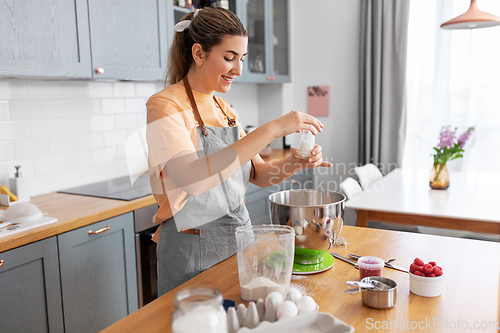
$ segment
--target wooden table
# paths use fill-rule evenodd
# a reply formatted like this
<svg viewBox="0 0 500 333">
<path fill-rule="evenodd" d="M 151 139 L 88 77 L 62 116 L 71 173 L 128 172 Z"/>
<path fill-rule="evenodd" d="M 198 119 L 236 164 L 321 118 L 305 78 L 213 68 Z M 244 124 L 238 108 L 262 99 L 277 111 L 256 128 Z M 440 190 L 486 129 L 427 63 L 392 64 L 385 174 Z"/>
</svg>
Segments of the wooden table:
<svg viewBox="0 0 500 333">
<path fill-rule="evenodd" d="M 409 274 L 384 267 L 383 275 L 398 282 L 396 307 L 386 310 L 375 310 L 362 305 L 361 295 L 349 295 L 343 292 L 347 287 L 346 280 L 359 280 L 359 272 L 350 264 L 337 260 L 330 270 L 318 274 L 292 276 L 291 284 L 316 300 L 322 312 L 327 312 L 355 327 L 356 332 L 430 331 L 435 332 L 497 332 L 499 324 L 499 301 L 500 243 L 374 229 L 344 226 L 341 235 L 349 242 L 345 248 L 333 248 L 329 251 L 346 256 L 350 253 L 362 255 L 374 255 L 385 259 L 397 258 L 395 264 L 406 267 L 418 256 L 425 261 L 436 261 L 444 270 L 445 285 L 441 296 L 433 298 L 422 297 L 412 294 L 409 290 Z M 236 300 L 237 303 L 248 304 L 240 298 L 240 292 L 236 256 L 229 259 L 211 268 L 106 329 L 104 333 L 121 332 L 170 332 L 171 319 L 174 309 L 174 295 L 180 287 L 193 285 L 213 285 L 221 290 L 224 298 Z M 451 329 L 457 325 L 467 325 L 469 329 Z M 473 328 L 480 324 L 490 326 L 483 330 Z M 392 329 L 381 328 L 384 324 L 389 325 L 392 321 Z M 428 325 L 436 324 L 432 331 Z M 422 329 L 412 329 L 419 325 Z"/>
<path fill-rule="evenodd" d="M 479 174 L 456 172 L 450 172 L 450 187 L 446 190 L 434 190 L 429 187 L 429 172 L 421 170 L 405 169 L 395 169 L 382 179 L 374 183 L 369 189 L 362 192 L 346 202 L 346 207 L 352 208 L 357 211 L 357 226 L 368 226 L 369 221 L 376 221 L 454 229 L 495 234 L 500 234 L 500 214 L 498 210 L 500 203 L 500 174 Z"/>
</svg>

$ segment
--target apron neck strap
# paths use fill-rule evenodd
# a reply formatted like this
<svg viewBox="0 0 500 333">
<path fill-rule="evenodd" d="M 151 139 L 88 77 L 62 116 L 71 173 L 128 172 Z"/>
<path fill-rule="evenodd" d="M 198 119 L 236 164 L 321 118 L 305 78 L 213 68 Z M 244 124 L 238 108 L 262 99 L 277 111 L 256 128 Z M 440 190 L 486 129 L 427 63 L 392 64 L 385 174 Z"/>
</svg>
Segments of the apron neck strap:
<svg viewBox="0 0 500 333">
<path fill-rule="evenodd" d="M 196 118 L 199 124 L 201 129 L 205 136 L 208 136 L 208 132 L 199 112 L 193 95 L 192 90 L 188 81 L 187 77 L 186 75 L 183 79 L 184 84 L 185 88 Z"/>
</svg>

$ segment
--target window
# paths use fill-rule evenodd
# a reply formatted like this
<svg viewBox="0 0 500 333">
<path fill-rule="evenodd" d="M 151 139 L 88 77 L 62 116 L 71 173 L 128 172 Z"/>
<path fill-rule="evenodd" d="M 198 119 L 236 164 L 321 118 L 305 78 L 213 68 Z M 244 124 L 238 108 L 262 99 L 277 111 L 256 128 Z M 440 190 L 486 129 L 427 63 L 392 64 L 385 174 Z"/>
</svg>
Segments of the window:
<svg viewBox="0 0 500 333">
<path fill-rule="evenodd" d="M 437 145 L 440 130 L 443 125 L 457 127 L 458 136 L 470 126 L 475 126 L 476 131 L 464 148 L 464 157 L 450 162 L 447 167 L 452 171 L 457 170 L 468 172 L 500 172 L 500 27 L 469 30 L 446 30 L 439 28 L 440 24 L 463 13 L 469 8 L 470 0 L 412 0 L 410 11 L 407 66 L 407 126 L 403 162 L 403 167 L 431 170 L 433 146 Z M 500 0 L 479 0 L 478 5 L 481 10 L 495 15 L 500 16 Z"/>
</svg>

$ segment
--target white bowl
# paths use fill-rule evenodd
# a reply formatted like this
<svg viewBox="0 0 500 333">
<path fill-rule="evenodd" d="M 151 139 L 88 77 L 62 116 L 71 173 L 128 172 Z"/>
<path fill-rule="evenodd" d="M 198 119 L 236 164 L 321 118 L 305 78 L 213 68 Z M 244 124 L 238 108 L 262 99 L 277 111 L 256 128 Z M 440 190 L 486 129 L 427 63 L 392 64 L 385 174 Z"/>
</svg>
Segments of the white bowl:
<svg viewBox="0 0 500 333">
<path fill-rule="evenodd" d="M 435 297 L 441 295 L 443 286 L 443 280 L 444 275 L 437 277 L 424 277 L 416 275 L 412 273 L 409 273 L 410 279 L 410 291 L 415 294 L 420 296 L 429 297 Z"/>
</svg>

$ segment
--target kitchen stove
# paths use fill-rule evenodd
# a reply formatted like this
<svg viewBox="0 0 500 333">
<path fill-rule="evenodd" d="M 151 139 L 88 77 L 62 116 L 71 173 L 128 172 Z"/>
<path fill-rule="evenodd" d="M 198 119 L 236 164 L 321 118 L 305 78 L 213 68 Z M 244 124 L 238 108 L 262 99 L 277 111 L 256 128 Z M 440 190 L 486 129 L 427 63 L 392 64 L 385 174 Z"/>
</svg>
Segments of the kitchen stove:
<svg viewBox="0 0 500 333">
<path fill-rule="evenodd" d="M 126 176 L 86 185 L 71 188 L 58 191 L 60 193 L 80 195 L 128 201 L 143 197 L 152 194 L 152 192 L 148 176 L 145 174 L 138 177 L 136 181 L 132 184 L 131 183 L 130 177 Z"/>
</svg>

